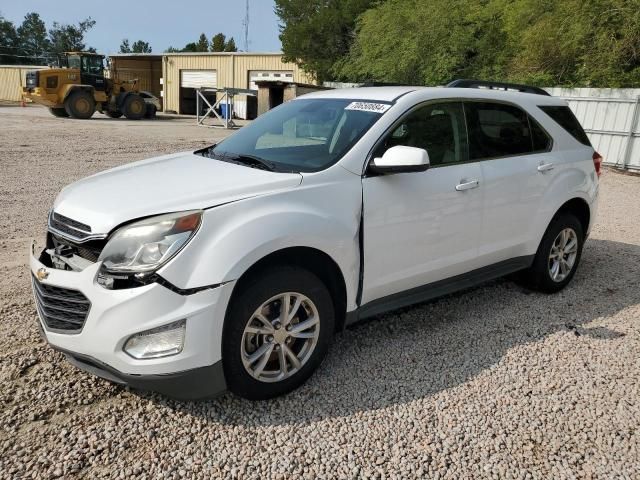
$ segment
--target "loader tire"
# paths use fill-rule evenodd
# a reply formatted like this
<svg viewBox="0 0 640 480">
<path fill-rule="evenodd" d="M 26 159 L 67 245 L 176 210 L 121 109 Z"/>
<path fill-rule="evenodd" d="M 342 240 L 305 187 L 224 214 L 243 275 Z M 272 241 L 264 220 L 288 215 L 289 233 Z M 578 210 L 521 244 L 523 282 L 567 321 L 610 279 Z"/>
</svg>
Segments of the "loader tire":
<svg viewBox="0 0 640 480">
<path fill-rule="evenodd" d="M 106 111 L 104 112 L 108 117 L 116 119 L 122 117 L 123 113 L 119 111 L 115 110 L 117 111 Z"/>
<path fill-rule="evenodd" d="M 65 101 L 65 109 L 67 114 L 71 117 L 77 119 L 87 119 L 91 117 L 95 111 L 95 100 L 91 94 L 82 90 L 77 90 L 69 95 Z"/>
<path fill-rule="evenodd" d="M 54 116 L 57 117 L 69 117 L 69 115 L 66 111 L 64 107 L 59 107 L 57 108 L 49 108 L 50 113 Z"/>
<path fill-rule="evenodd" d="M 125 99 L 122 110 L 126 118 L 132 120 L 138 120 L 143 118 L 146 112 L 146 104 L 143 98 L 136 94 L 131 94 Z"/>
</svg>

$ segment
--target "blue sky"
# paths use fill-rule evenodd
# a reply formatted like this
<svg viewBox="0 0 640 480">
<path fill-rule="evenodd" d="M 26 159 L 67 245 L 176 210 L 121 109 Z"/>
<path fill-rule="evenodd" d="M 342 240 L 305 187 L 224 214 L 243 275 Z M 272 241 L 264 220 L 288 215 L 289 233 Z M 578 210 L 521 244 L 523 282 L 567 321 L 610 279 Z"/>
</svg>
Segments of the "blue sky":
<svg viewBox="0 0 640 480">
<path fill-rule="evenodd" d="M 239 49 L 244 49 L 243 21 L 245 13 L 245 0 L 184 0 L 180 1 L 162 0 L 149 1 L 133 0 L 128 1 L 116 0 L 101 2 L 90 0 L 0 0 L 0 14 L 18 26 L 27 12 L 38 12 L 49 28 L 54 21 L 61 23 L 76 23 L 90 16 L 96 21 L 96 25 L 85 37 L 87 45 L 95 47 L 101 54 L 117 53 L 122 38 L 128 38 L 131 42 L 141 39 L 150 43 L 154 52 L 163 52 L 169 45 L 180 48 L 189 42 L 195 41 L 203 31 L 209 38 L 220 31 L 228 36 L 233 36 Z M 259 52 L 277 52 L 281 50 L 277 16 L 273 13 L 274 0 L 250 0 L 250 38 L 249 50 Z"/>
</svg>

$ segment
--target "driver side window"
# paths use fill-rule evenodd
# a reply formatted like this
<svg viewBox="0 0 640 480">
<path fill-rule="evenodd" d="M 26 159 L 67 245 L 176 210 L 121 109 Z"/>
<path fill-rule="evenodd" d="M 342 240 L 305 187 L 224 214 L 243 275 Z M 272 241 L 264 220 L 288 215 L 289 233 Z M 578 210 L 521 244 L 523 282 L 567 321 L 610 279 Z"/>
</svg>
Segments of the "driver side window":
<svg viewBox="0 0 640 480">
<path fill-rule="evenodd" d="M 463 107 L 461 102 L 447 102 L 423 106 L 406 115 L 386 138 L 377 150 L 374 157 L 381 157 L 385 151 L 394 146 L 400 145 L 421 148 L 428 152 L 431 166 L 443 166 L 468 161 L 468 155 L 467 138 Z"/>
</svg>

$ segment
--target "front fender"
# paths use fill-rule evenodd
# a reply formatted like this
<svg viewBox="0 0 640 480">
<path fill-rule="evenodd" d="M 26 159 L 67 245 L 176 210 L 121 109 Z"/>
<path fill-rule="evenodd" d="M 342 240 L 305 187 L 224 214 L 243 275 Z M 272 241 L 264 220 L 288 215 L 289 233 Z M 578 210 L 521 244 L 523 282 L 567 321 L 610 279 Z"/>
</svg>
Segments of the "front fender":
<svg viewBox="0 0 640 480">
<path fill-rule="evenodd" d="M 359 242 L 358 238 L 361 202 L 360 184 L 359 179 L 350 187 L 325 185 L 321 188 L 303 188 L 287 192 L 251 198 L 212 208 L 205 211 L 201 228 L 187 247 L 159 271 L 162 276 L 181 288 L 193 288 L 236 280 L 259 260 L 272 253 L 291 247 L 308 247 L 322 251 L 333 259 L 342 273 L 347 289 L 347 304 L 354 306 L 359 276 Z"/>
</svg>

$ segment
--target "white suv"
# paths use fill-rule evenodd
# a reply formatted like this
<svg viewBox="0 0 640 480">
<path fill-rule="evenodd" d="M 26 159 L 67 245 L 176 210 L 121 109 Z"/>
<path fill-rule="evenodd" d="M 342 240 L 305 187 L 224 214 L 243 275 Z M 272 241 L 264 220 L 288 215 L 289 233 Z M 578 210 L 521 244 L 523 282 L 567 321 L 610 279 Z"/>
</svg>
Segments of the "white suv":
<svg viewBox="0 0 640 480">
<path fill-rule="evenodd" d="M 89 177 L 62 189 L 50 213 L 45 250 L 32 252 L 33 289 L 44 337 L 76 366 L 113 381 L 185 399 L 205 398 L 227 390 L 249 399 L 263 399 L 286 393 L 304 382 L 322 362 L 334 333 L 357 320 L 416 303 L 515 272 L 530 286 L 545 292 L 559 291 L 572 279 L 596 212 L 600 160 L 566 103 L 534 88 L 506 86 L 510 92 L 471 82 L 457 82 L 457 88 L 379 87 L 325 91 L 304 96 L 274 109 L 216 145 L 198 151 L 168 155 L 131 164 Z"/>
</svg>

